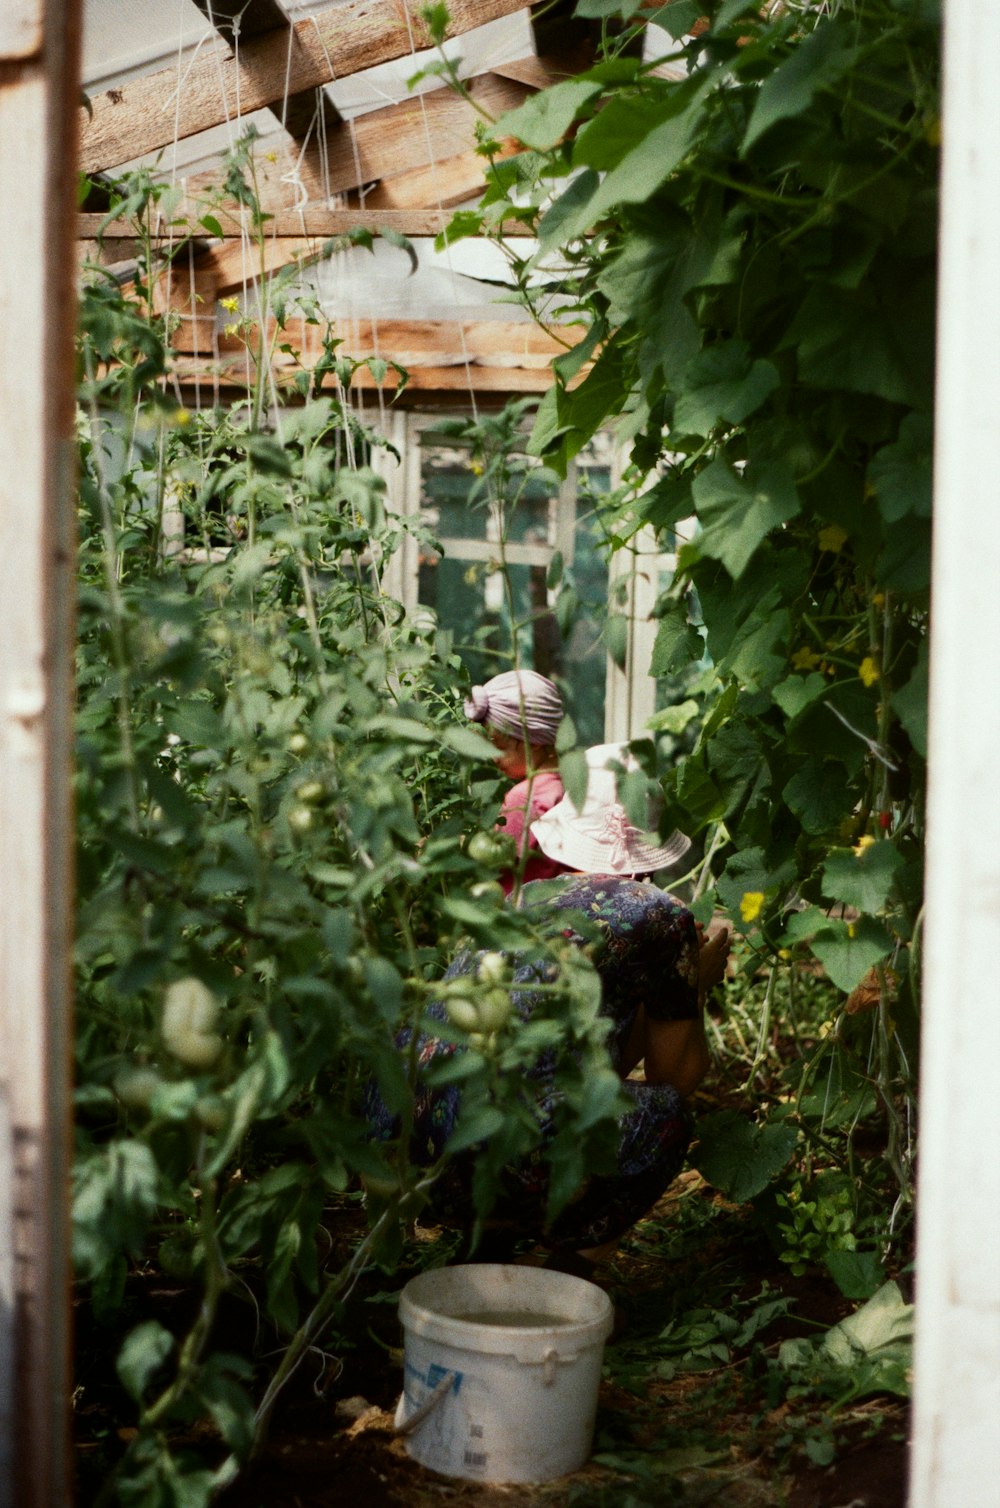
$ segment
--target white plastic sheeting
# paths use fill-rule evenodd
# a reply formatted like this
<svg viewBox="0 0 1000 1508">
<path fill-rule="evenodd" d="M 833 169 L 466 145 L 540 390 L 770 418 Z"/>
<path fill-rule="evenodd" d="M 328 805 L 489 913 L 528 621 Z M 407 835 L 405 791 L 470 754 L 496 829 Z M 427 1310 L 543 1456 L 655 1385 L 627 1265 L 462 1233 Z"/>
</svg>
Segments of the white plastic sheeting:
<svg viewBox="0 0 1000 1508">
<path fill-rule="evenodd" d="M 431 239 L 417 238 L 412 241 L 418 264 L 414 272 L 407 254 L 386 242 L 376 242 L 371 252 L 358 248 L 343 252 L 309 270 L 303 281 L 313 288 L 327 316 L 366 319 L 426 319 L 445 315 L 454 321 L 481 318 L 488 309 L 490 318 L 501 318 L 506 322 L 530 322 L 532 317 L 524 307 L 504 300 L 504 289 L 495 286 L 498 281 L 510 281 L 509 267 L 496 245 L 471 240 L 461 242 L 443 252 L 437 252 Z"/>
</svg>

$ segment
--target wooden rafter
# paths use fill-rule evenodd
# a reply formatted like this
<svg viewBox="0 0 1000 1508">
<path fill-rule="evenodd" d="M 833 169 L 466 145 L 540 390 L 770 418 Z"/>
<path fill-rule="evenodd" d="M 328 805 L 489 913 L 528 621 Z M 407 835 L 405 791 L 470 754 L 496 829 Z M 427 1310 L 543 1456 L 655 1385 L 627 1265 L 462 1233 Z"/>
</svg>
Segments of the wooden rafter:
<svg viewBox="0 0 1000 1508">
<path fill-rule="evenodd" d="M 592 66 L 594 59 L 594 49 L 584 41 L 577 41 L 567 46 L 563 53 L 543 57 L 535 55 L 494 66 L 493 71 L 500 76 L 526 85 L 533 89 L 542 89 L 560 83 Z"/>
<path fill-rule="evenodd" d="M 536 369 L 480 365 L 459 363 L 445 366 L 414 367 L 408 374 L 406 391 L 413 395 L 454 394 L 467 403 L 470 388 L 477 393 L 495 394 L 499 398 L 511 394 L 543 394 L 551 385 L 551 375 L 547 367 Z M 217 382 L 220 388 L 246 390 L 253 382 L 244 357 L 231 356 L 210 363 L 190 357 L 178 358 L 173 365 L 173 377 L 184 387 Z M 352 379 L 352 387 L 367 392 L 382 391 L 392 397 L 404 384 L 393 368 L 379 381 L 363 366 Z M 279 391 L 291 388 L 299 367 L 288 357 L 275 364 L 274 379 Z"/>
<path fill-rule="evenodd" d="M 384 179 L 364 195 L 363 202 L 366 208 L 403 212 L 430 204 L 445 208 L 480 198 L 485 186 L 484 176 L 486 165 L 482 157 L 471 151 L 453 158 Z M 511 143 L 501 150 L 499 157 L 511 155 L 518 149 Z M 350 195 L 350 199 L 360 205 L 362 201 L 359 196 Z"/>
<path fill-rule="evenodd" d="M 291 54 L 299 45 L 297 36 L 288 17 L 276 0 L 194 0 L 194 2 L 225 40 L 231 40 L 234 50 L 240 43 L 272 33 L 281 33 L 285 46 Z M 283 125 L 296 140 L 303 140 L 316 126 L 318 112 L 322 112 L 322 128 L 333 132 L 341 119 L 331 100 L 317 86 L 288 96 L 281 102 L 280 117 Z"/>
<path fill-rule="evenodd" d="M 276 0 L 193 0 L 224 40 L 231 41 L 234 51 L 244 42 L 270 34 L 280 34 L 290 58 L 299 46 L 297 36 L 286 14 Z M 311 180 L 308 185 L 311 192 L 327 198 L 329 189 L 324 180 L 321 161 L 316 172 L 312 153 L 308 151 L 307 142 L 320 143 L 336 134 L 342 119 L 330 99 L 321 88 L 315 87 L 287 95 L 276 112 L 282 124 L 296 142 L 306 148 L 304 168 Z"/>
<path fill-rule="evenodd" d="M 243 44 L 236 55 L 221 41 L 215 48 L 204 48 L 181 73 L 174 67 L 151 73 L 96 96 L 90 101 L 90 114 L 81 109 L 81 169 L 89 173 L 106 171 L 132 159 L 169 145 L 178 136 L 185 138 L 253 110 L 270 107 L 285 98 L 432 45 L 422 14 L 422 0 L 350 0 L 292 24 L 296 44 L 290 53 L 286 32 L 270 31 Z M 450 0 L 450 34 L 459 35 L 489 21 L 525 9 L 525 0 Z"/>
<path fill-rule="evenodd" d="M 562 341 L 534 322 L 495 318 L 467 320 L 351 319 L 331 320 L 329 338 L 343 342 L 343 350 L 356 359 L 375 354 L 400 362 L 404 367 L 457 365 L 467 359 L 493 365 L 541 369 L 581 337 L 579 328 L 571 327 Z M 185 312 L 171 335 L 171 346 L 178 355 L 207 355 L 213 351 L 213 340 L 220 355 L 244 351 L 244 338 L 236 334 L 215 333 L 215 315 L 211 307 L 196 306 L 193 316 Z M 320 352 L 320 330 L 297 318 L 287 320 L 279 333 L 273 319 L 267 323 L 268 344 L 289 348 L 301 358 L 314 361 Z M 251 346 L 256 342 L 257 328 L 253 326 L 249 336 Z"/>
<path fill-rule="evenodd" d="M 314 158 L 314 173 L 321 171 L 326 193 L 340 193 L 416 171 L 428 171 L 461 155 L 474 153 L 476 125 L 483 111 L 494 117 L 523 103 L 532 91 L 522 84 L 486 74 L 469 83 L 471 102 L 444 89 L 371 112 L 340 128 Z M 296 197 L 295 180 L 300 167 L 299 154 L 283 147 L 255 153 L 255 178 L 262 205 L 270 211 L 277 203 L 290 208 Z M 189 199 L 215 194 L 221 185 L 219 172 L 210 171 L 189 175 L 185 182 Z M 366 199 L 374 207 L 384 202 L 387 208 L 440 207 L 452 201 L 435 194 L 431 182 L 424 197 L 389 201 Z M 481 156 L 475 158 L 479 168 L 463 198 L 482 189 L 487 163 Z"/>
<path fill-rule="evenodd" d="M 320 240 L 346 235 L 355 230 L 366 229 L 376 234 L 385 229 L 410 237 L 435 236 L 446 228 L 452 216 L 447 210 L 418 208 L 403 210 L 360 208 L 334 209 L 310 204 L 300 211 L 290 210 L 279 211 L 267 224 L 267 239 L 291 239 L 297 243 L 314 238 Z M 125 257 L 133 253 L 138 236 L 134 227 L 125 220 L 108 221 L 105 215 L 84 212 L 77 217 L 78 240 L 91 243 L 100 235 Z M 241 240 L 247 235 L 247 226 L 235 206 L 231 211 L 221 207 L 214 210 L 225 240 Z M 531 228 L 520 221 L 504 222 L 504 235 L 522 237 L 532 234 Z M 289 249 L 287 260 L 291 260 L 295 250 Z"/>
</svg>

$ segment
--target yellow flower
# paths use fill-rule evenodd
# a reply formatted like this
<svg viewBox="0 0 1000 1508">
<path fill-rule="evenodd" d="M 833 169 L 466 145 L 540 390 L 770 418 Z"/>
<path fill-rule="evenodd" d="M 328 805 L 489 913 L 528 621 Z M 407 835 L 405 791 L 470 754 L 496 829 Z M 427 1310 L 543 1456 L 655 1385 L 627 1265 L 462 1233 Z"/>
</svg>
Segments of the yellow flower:
<svg viewBox="0 0 1000 1508">
<path fill-rule="evenodd" d="M 745 892 L 742 897 L 740 904 L 740 911 L 742 919 L 745 923 L 750 923 L 757 919 L 763 908 L 765 897 L 763 892 Z"/>
<path fill-rule="evenodd" d="M 885 602 L 885 594 L 880 591 L 874 594 L 872 598 L 872 605 L 878 609 L 883 609 Z"/>
<path fill-rule="evenodd" d="M 870 656 L 866 656 L 862 661 L 859 667 L 859 677 L 866 688 L 870 688 L 880 677 L 880 671 L 874 659 Z"/>
<path fill-rule="evenodd" d="M 812 670 L 820 663 L 820 655 L 807 647 L 802 647 L 791 657 L 791 665 L 798 670 Z"/>
<path fill-rule="evenodd" d="M 856 924 L 853 922 L 848 922 L 848 937 L 852 939 L 856 936 Z"/>
<path fill-rule="evenodd" d="M 231 338 L 239 335 L 240 331 L 240 327 L 238 323 L 227 323 L 224 327 L 223 333 L 227 337 Z"/>
<path fill-rule="evenodd" d="M 231 296 L 220 300 L 221 307 L 229 312 L 236 312 L 239 308 L 239 299 L 235 296 Z"/>
<path fill-rule="evenodd" d="M 853 851 L 858 858 L 862 857 L 866 850 L 875 844 L 876 840 L 872 834 L 864 834 L 854 847 Z"/>
<path fill-rule="evenodd" d="M 837 524 L 831 524 L 824 527 L 818 534 L 818 542 L 821 550 L 833 553 L 839 553 L 848 538 L 847 531 Z"/>
<path fill-rule="evenodd" d="M 185 407 L 181 406 L 175 410 L 174 417 L 175 423 L 179 426 L 185 426 L 191 422 L 191 414 Z"/>
<path fill-rule="evenodd" d="M 484 467 L 480 462 L 474 461 L 470 461 L 469 468 L 472 473 L 477 476 L 481 476 L 484 471 Z"/>
</svg>

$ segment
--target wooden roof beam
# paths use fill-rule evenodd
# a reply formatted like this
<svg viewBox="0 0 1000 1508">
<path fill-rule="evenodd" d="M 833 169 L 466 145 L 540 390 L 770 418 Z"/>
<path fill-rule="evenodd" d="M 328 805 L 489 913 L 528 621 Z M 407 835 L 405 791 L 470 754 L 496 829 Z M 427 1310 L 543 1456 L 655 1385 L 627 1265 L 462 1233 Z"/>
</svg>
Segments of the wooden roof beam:
<svg viewBox="0 0 1000 1508">
<path fill-rule="evenodd" d="M 595 49 L 588 41 L 576 39 L 557 55 L 540 56 L 534 55 L 506 63 L 492 65 L 492 72 L 504 78 L 522 83 L 533 89 L 543 89 L 562 82 L 592 67 L 595 61 Z"/>
<path fill-rule="evenodd" d="M 486 73 L 468 84 L 473 104 L 445 89 L 373 111 L 341 127 L 322 153 L 310 146 L 314 176 L 322 170 L 324 190 L 315 192 L 304 182 L 311 199 L 370 186 L 359 202 L 359 208 L 439 209 L 483 192 L 487 163 L 474 152 L 477 107 L 495 117 L 523 103 L 533 91 L 524 85 Z M 297 151 L 285 147 L 255 153 L 255 178 L 261 206 L 266 212 L 291 208 L 297 199 L 293 176 L 302 169 Z M 218 191 L 221 175 L 211 171 L 187 176 L 186 187 L 189 200 Z M 452 161 L 461 158 L 466 162 L 460 187 L 455 187 L 456 175 L 448 171 Z M 424 175 L 396 196 L 388 184 L 401 184 L 410 173 Z"/>
<path fill-rule="evenodd" d="M 225 40 L 230 41 L 235 54 L 247 40 L 271 34 L 280 34 L 288 54 L 293 55 L 299 44 L 288 16 L 276 0 L 193 0 L 199 9 Z M 275 111 L 283 126 L 297 143 L 313 142 L 320 143 L 335 135 L 342 119 L 332 102 L 320 86 L 289 94 Z M 302 167 L 309 173 L 308 189 L 324 198 L 330 193 L 320 165 L 318 174 L 308 151 Z"/>
<path fill-rule="evenodd" d="M 433 165 L 414 169 L 409 172 L 383 179 L 363 196 L 363 206 L 368 209 L 402 212 L 431 204 L 444 208 L 460 204 L 471 198 L 479 198 L 485 189 L 486 161 L 473 150 Z M 512 155 L 519 149 L 512 143 L 501 152 L 500 156 Z M 362 204 L 361 196 L 352 196 L 356 203 Z"/>
<path fill-rule="evenodd" d="M 543 394 L 551 387 L 552 379 L 548 365 L 538 369 L 481 365 L 474 361 L 467 366 L 463 363 L 433 367 L 414 367 L 409 373 L 406 391 L 411 393 L 452 392 L 464 397 L 467 404 L 470 389 L 475 392 Z M 179 357 L 171 363 L 171 371 L 179 383 L 190 385 L 197 381 L 208 386 L 217 379 L 220 387 L 246 389 L 252 380 L 248 379 L 246 357 L 234 355 L 216 362 Z M 378 384 L 366 367 L 360 367 L 352 378 L 352 388 L 376 392 L 380 387 L 390 397 L 400 385 L 400 377 L 391 367 L 382 382 Z M 279 390 L 291 388 L 298 368 L 289 356 L 273 364 L 275 383 Z M 582 374 L 570 383 L 571 388 L 582 380 Z"/>
<path fill-rule="evenodd" d="M 268 240 L 292 239 L 298 246 L 304 238 L 327 239 L 366 229 L 377 235 L 385 228 L 409 237 L 432 237 L 444 230 L 452 217 L 448 209 L 392 209 L 364 207 L 337 209 L 311 204 L 300 211 L 283 209 L 267 222 L 266 235 Z M 95 242 L 100 233 L 116 254 L 110 260 L 123 260 L 134 253 L 138 237 L 135 227 L 129 221 L 115 220 L 107 223 L 105 214 L 83 213 L 77 217 L 77 238 L 84 242 Z M 247 234 L 247 226 L 241 218 L 237 207 L 214 206 L 213 211 L 222 228 L 224 241 L 241 241 Z M 514 220 L 503 223 L 504 235 L 524 238 L 535 233 L 529 225 Z M 290 249 L 286 260 L 291 260 L 295 250 Z"/>
<path fill-rule="evenodd" d="M 343 342 L 343 350 L 357 357 L 376 353 L 400 362 L 404 367 L 455 364 L 467 358 L 493 365 L 535 369 L 549 365 L 553 359 L 568 352 L 583 336 L 581 326 L 567 326 L 558 334 L 533 322 L 491 317 L 467 320 L 359 319 L 344 317 L 330 319 L 330 334 Z M 172 306 L 182 317 L 170 335 L 170 348 L 179 356 L 201 354 L 203 360 L 216 347 L 220 355 L 243 351 L 248 336 L 252 346 L 259 337 L 259 323 L 238 334 L 227 334 L 224 324 L 216 336 L 216 310 L 212 301 L 193 305 L 189 301 Z M 294 316 L 278 327 L 274 319 L 267 320 L 265 333 L 269 346 L 275 341 L 315 360 L 321 345 L 320 328 Z"/>
<path fill-rule="evenodd" d="M 202 49 L 182 74 L 172 67 L 142 76 L 92 98 L 89 112 L 80 107 L 81 169 L 87 173 L 101 172 L 172 144 L 176 135 L 185 138 L 257 109 L 268 108 L 290 96 L 433 45 L 421 13 L 424 0 L 350 0 L 291 24 L 296 41 L 290 56 L 286 32 L 274 29 L 247 41 L 234 56 L 222 41 L 215 47 Z M 450 34 L 454 36 L 525 8 L 525 0 L 450 0 Z"/>
</svg>

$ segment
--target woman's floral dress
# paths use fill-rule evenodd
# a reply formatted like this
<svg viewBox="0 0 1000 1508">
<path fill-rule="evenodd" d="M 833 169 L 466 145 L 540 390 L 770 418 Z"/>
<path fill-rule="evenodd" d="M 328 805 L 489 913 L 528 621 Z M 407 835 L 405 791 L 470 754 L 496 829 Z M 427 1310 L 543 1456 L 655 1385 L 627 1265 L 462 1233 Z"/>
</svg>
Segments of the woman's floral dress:
<svg viewBox="0 0 1000 1508">
<path fill-rule="evenodd" d="M 652 885 L 616 876 L 568 876 L 526 884 L 521 903 L 552 918 L 552 928 L 581 946 L 585 940 L 573 926 L 559 926 L 559 912 L 584 913 L 598 934 L 591 954 L 602 983 L 601 1012 L 612 1021 L 607 1044 L 613 1066 L 619 1069 L 640 1005 L 650 1020 L 669 1022 L 697 1019 L 699 944 L 693 916 L 678 900 Z M 620 1236 L 648 1211 L 681 1169 L 691 1137 L 691 1116 L 675 1088 L 625 1079 L 623 1088 L 633 1107 L 619 1119 L 619 1141 L 615 1172 L 593 1176 L 543 1235 L 547 1188 L 547 1165 L 541 1151 L 505 1170 L 504 1185 L 494 1217 L 543 1238 L 553 1249 L 585 1249 Z M 460 1103 L 460 1085 L 418 1091 L 411 1155 L 419 1165 L 430 1165 L 441 1154 L 455 1126 Z M 439 1220 L 468 1222 L 470 1157 L 458 1156 L 436 1188 L 431 1210 Z M 521 1018 L 529 1018 L 539 997 L 530 988 L 547 977 L 544 965 L 528 960 L 514 964 L 512 999 Z M 543 1126 L 555 1100 L 552 1053 L 541 1057 L 531 1076 L 536 1109 Z M 375 1090 L 370 1092 L 366 1110 L 378 1137 L 388 1140 L 398 1129 Z M 422 1036 L 418 1050 L 422 1068 L 453 1047 L 431 1036 Z M 474 972 L 478 955 L 465 951 L 450 964 L 446 980 Z M 445 1021 L 444 1004 L 434 1001 L 427 1014 Z"/>
</svg>

